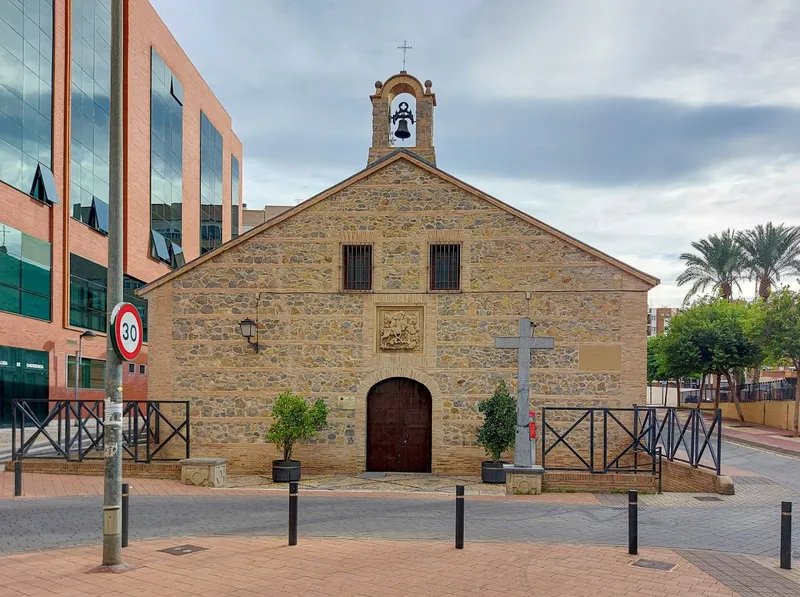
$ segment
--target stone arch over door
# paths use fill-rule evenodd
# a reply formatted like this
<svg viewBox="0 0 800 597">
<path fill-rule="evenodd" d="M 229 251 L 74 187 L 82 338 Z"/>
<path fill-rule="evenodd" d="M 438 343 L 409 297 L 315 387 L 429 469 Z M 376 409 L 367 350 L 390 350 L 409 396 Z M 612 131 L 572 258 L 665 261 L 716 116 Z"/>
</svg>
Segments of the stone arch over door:
<svg viewBox="0 0 800 597">
<path fill-rule="evenodd" d="M 372 386 L 367 394 L 366 403 L 366 467 L 368 471 L 407 472 L 431 473 L 432 459 L 432 395 L 426 386 L 418 381 L 405 377 L 392 377 L 383 380 Z"/>
</svg>

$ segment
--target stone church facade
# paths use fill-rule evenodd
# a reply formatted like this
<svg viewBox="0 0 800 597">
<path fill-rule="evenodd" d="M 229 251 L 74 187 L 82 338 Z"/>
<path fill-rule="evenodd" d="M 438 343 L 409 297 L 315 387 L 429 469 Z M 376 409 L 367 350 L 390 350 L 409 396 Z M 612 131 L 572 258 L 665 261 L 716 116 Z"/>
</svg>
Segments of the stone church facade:
<svg viewBox="0 0 800 597">
<path fill-rule="evenodd" d="M 266 472 L 278 454 L 264 439 L 274 398 L 286 390 L 327 401 L 329 425 L 313 441 L 295 447 L 306 471 L 355 473 L 370 469 L 413 470 L 476 474 L 485 452 L 474 443 L 480 421 L 477 403 L 490 395 L 500 380 L 515 384 L 516 352 L 494 349 L 494 337 L 516 335 L 518 318 L 528 316 L 537 324 L 536 334 L 555 336 L 555 351 L 539 351 L 532 357 L 531 400 L 537 411 L 544 405 L 628 405 L 640 400 L 645 385 L 647 293 L 658 281 L 550 227 L 436 168 L 433 141 L 433 110 L 436 102 L 430 86 L 403 72 L 377 84 L 373 102 L 373 140 L 366 169 L 142 289 L 149 302 L 151 360 L 148 393 L 152 400 L 191 400 L 192 456 L 228 456 L 230 470 Z M 416 98 L 416 145 L 404 150 L 389 145 L 391 99 L 401 92 Z M 258 352 L 239 333 L 239 322 L 247 317 L 258 321 Z"/>
</svg>

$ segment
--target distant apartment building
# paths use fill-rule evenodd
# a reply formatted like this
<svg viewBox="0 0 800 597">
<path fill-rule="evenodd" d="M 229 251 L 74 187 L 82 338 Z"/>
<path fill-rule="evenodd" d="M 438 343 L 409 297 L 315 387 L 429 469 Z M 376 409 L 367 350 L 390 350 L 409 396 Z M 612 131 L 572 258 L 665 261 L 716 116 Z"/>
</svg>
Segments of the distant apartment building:
<svg viewBox="0 0 800 597">
<path fill-rule="evenodd" d="M 676 308 L 663 307 L 657 308 L 649 307 L 647 315 L 647 333 L 648 337 L 661 335 L 668 329 L 671 318 L 675 316 L 680 311 Z"/>
<path fill-rule="evenodd" d="M 242 214 L 242 219 L 241 234 L 268 220 L 273 218 L 290 209 L 295 206 L 278 205 L 266 206 L 262 209 L 247 209 L 245 204 Z"/>
<path fill-rule="evenodd" d="M 96 337 L 82 337 L 80 398 L 102 400 L 105 380 L 106 284 L 109 181 L 110 4 L 108 0 L 0 0 L 0 297 L 0 426 L 10 423 L 10 401 L 15 398 L 72 399 L 76 375 L 76 352 L 81 335 L 90 330 Z M 147 0 L 124 0 L 124 297 L 138 308 L 144 320 L 147 341 L 147 303 L 134 295 L 136 289 L 237 235 L 240 227 L 242 144 L 231 129 L 231 119 Z M 146 399 L 147 343 L 137 362 L 124 365 L 124 398 Z"/>
</svg>

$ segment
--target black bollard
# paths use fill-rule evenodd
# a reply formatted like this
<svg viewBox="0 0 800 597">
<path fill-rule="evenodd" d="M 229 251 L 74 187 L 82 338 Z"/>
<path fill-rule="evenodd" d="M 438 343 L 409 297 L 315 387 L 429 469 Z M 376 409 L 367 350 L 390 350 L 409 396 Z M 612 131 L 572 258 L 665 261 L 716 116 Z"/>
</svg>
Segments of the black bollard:
<svg viewBox="0 0 800 597">
<path fill-rule="evenodd" d="M 297 545 L 297 530 L 298 508 L 298 482 L 291 482 L 289 485 L 289 545 L 292 546 Z"/>
<path fill-rule="evenodd" d="M 455 545 L 456 549 L 463 549 L 464 543 L 464 486 L 460 485 L 456 485 L 456 518 L 455 541 Z"/>
<path fill-rule="evenodd" d="M 122 519 L 121 538 L 121 543 L 122 547 L 128 547 L 129 521 L 129 497 L 130 485 L 126 483 L 122 483 L 121 504 L 122 509 L 121 512 Z"/>
<path fill-rule="evenodd" d="M 628 531 L 629 554 L 634 555 L 638 555 L 638 492 L 635 490 L 629 490 L 628 497 Z"/>
<path fill-rule="evenodd" d="M 792 502 L 783 501 L 781 505 L 781 534 L 780 557 L 780 568 L 790 570 L 791 566 L 792 548 L 791 550 Z"/>
<path fill-rule="evenodd" d="M 15 464 L 14 489 L 14 493 L 15 497 L 22 496 L 22 456 L 19 452 L 16 457 Z"/>
</svg>

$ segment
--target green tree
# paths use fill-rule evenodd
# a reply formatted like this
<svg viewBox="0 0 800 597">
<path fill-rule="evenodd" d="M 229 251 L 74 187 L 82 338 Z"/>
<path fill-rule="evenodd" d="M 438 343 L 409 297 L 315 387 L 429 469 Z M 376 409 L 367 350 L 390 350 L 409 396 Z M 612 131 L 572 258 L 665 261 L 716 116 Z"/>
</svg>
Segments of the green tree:
<svg viewBox="0 0 800 597">
<path fill-rule="evenodd" d="M 692 321 L 680 313 L 671 319 L 669 329 L 652 344 L 648 343 L 648 348 L 653 351 L 654 373 L 664 381 L 675 380 L 677 391 L 677 406 L 681 407 L 681 379 L 696 375 L 701 371 L 702 364 L 699 351 L 692 341 L 692 331 L 689 325 Z"/>
<path fill-rule="evenodd" d="M 293 448 L 296 441 L 312 437 L 326 424 L 327 414 L 327 407 L 322 399 L 317 399 L 313 406 L 309 406 L 305 398 L 288 391 L 279 395 L 275 401 L 272 411 L 273 422 L 266 435 L 266 440 L 275 445 L 278 450 L 282 452 L 284 461 L 290 462 Z"/>
<path fill-rule="evenodd" d="M 758 294 L 762 299 L 767 299 L 773 289 L 781 280 L 781 276 L 800 270 L 800 227 L 780 225 L 775 227 L 771 222 L 764 225 L 758 225 L 754 228 L 737 234 L 736 239 L 744 255 L 744 268 L 749 273 L 749 278 L 755 280 Z"/>
<path fill-rule="evenodd" d="M 736 238 L 735 232 L 731 230 L 725 230 L 720 235 L 712 234 L 708 238 L 691 243 L 697 253 L 682 253 L 679 258 L 686 263 L 686 270 L 678 276 L 676 281 L 679 287 L 689 283 L 692 284 L 685 300 L 687 302 L 693 296 L 706 290 L 710 286 L 715 295 L 728 299 L 732 299 L 734 287 L 740 290 L 739 280 L 742 276 L 744 262 L 742 249 Z"/>
<path fill-rule="evenodd" d="M 661 355 L 662 366 L 674 375 L 688 376 L 693 373 L 702 375 L 715 374 L 718 380 L 723 376 L 727 379 L 740 421 L 744 421 L 735 381 L 737 372 L 755 366 L 763 361 L 763 353 L 748 328 L 753 317 L 750 305 L 743 301 L 717 300 L 701 300 L 672 318 L 664 343 Z M 718 381 L 715 406 L 719 405 L 719 385 Z"/>
<path fill-rule="evenodd" d="M 515 444 L 515 437 L 517 416 L 515 399 L 511 395 L 505 382 L 501 381 L 497 386 L 492 396 L 478 404 L 479 412 L 484 413 L 484 424 L 477 431 L 477 444 L 485 449 L 487 454 L 496 462 L 500 460 L 502 453 Z"/>
<path fill-rule="evenodd" d="M 777 361 L 789 361 L 800 373 L 800 294 L 784 288 L 781 292 L 775 293 L 770 297 L 765 306 L 763 317 L 763 336 L 765 340 L 765 350 L 770 357 Z M 800 381 L 795 387 L 794 437 L 800 435 Z"/>
</svg>

